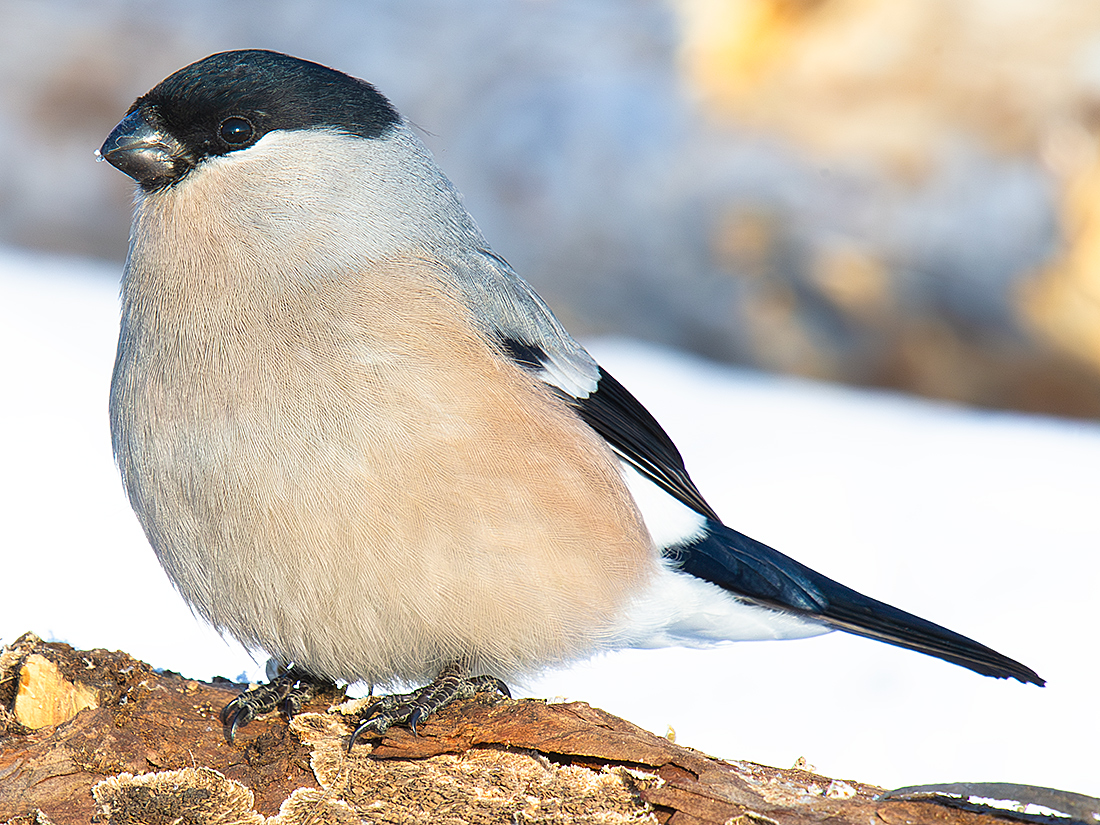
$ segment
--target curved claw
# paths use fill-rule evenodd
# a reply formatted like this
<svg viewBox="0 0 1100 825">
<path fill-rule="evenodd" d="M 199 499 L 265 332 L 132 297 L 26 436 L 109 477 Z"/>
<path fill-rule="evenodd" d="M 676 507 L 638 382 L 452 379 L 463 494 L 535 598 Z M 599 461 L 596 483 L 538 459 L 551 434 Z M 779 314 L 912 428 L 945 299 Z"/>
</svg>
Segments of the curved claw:
<svg viewBox="0 0 1100 825">
<path fill-rule="evenodd" d="M 423 707 L 416 707 L 409 716 L 407 722 L 412 732 L 413 736 L 418 736 L 417 725 L 425 715 Z"/>
<path fill-rule="evenodd" d="M 220 720 L 224 727 L 229 724 L 232 717 L 239 712 L 239 706 L 238 699 L 235 698 L 224 705 L 220 712 Z"/>
<path fill-rule="evenodd" d="M 242 704 L 242 705 L 235 707 L 228 719 L 223 719 L 223 727 L 228 744 L 234 744 L 235 739 L 235 735 L 239 727 L 245 726 L 253 719 L 255 715 L 250 708 Z M 223 710 L 223 717 L 228 709 L 234 705 L 230 703 Z"/>
<path fill-rule="evenodd" d="M 376 714 L 383 712 L 387 704 L 386 700 L 392 697 L 386 696 L 372 703 L 364 712 L 364 716 L 368 717 L 372 717 Z"/>
<path fill-rule="evenodd" d="M 347 745 L 347 751 L 350 754 L 356 742 L 360 736 L 368 731 L 383 734 L 388 730 L 390 724 L 384 717 L 380 716 L 369 719 L 358 726 L 352 734 Z"/>
</svg>

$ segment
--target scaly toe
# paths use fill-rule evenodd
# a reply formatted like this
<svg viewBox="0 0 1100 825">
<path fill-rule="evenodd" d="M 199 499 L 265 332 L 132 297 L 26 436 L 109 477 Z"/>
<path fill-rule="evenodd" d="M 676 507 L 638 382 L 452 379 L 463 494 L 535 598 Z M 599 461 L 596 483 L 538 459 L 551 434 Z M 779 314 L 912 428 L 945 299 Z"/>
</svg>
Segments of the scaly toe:
<svg viewBox="0 0 1100 825">
<path fill-rule="evenodd" d="M 497 692 L 507 697 L 511 696 L 509 689 L 501 680 L 491 676 L 466 677 L 459 666 L 453 665 L 444 669 L 433 682 L 409 694 L 383 696 L 365 711 L 366 718 L 351 735 L 347 748 L 349 753 L 358 739 L 366 733 L 384 734 L 393 725 L 403 723 L 408 725 L 414 735 L 418 735 L 418 725 L 436 712 L 457 699 L 469 698 L 480 692 Z"/>
<path fill-rule="evenodd" d="M 220 714 L 226 739 L 231 745 L 234 741 L 237 730 L 262 715 L 280 708 L 290 717 L 296 714 L 305 702 L 330 685 L 328 681 L 319 679 L 295 667 L 291 667 L 285 673 L 268 683 L 243 692 L 225 705 Z"/>
</svg>

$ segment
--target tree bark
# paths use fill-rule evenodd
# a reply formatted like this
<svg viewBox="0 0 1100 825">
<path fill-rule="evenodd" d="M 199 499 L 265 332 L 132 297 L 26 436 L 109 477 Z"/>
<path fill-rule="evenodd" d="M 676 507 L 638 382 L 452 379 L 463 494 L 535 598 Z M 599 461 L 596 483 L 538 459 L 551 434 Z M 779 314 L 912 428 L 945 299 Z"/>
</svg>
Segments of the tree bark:
<svg viewBox="0 0 1100 825">
<path fill-rule="evenodd" d="M 337 691 L 316 698 L 291 723 L 274 713 L 239 730 L 235 744 L 226 743 L 217 713 L 243 686 L 227 683 L 209 684 L 159 672 L 121 652 L 79 651 L 26 634 L 0 655 L 0 823 L 241 823 L 279 825 L 294 823 L 617 823 L 654 822 L 687 825 L 698 823 L 806 823 L 991 825 L 997 818 L 917 798 L 881 799 L 882 789 L 852 781 L 842 782 L 797 769 L 784 770 L 743 762 L 724 762 L 675 744 L 582 702 L 559 704 L 484 696 L 450 706 L 424 722 L 416 736 L 403 727 L 360 741 L 349 755 L 346 742 L 365 700 L 345 702 Z"/>
</svg>

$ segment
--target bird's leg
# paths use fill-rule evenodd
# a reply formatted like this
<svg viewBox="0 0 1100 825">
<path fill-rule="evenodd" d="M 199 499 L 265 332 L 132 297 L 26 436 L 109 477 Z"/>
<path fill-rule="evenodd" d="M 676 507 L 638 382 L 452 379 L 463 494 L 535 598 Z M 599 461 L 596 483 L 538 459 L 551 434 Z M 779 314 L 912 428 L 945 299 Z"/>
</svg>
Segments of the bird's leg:
<svg viewBox="0 0 1100 825">
<path fill-rule="evenodd" d="M 333 685 L 331 681 L 316 677 L 293 665 L 267 683 L 241 693 L 223 708 L 220 715 L 228 742 L 233 743 L 237 729 L 246 725 L 258 716 L 279 708 L 290 718 L 298 713 L 304 704 L 319 693 Z"/>
<path fill-rule="evenodd" d="M 512 696 L 505 682 L 491 676 L 468 676 L 469 666 L 463 663 L 456 662 L 444 668 L 433 682 L 408 694 L 383 696 L 364 712 L 367 719 L 360 724 L 351 736 L 348 745 L 349 752 L 359 737 L 368 732 L 383 733 L 396 723 L 406 722 L 415 736 L 419 723 L 440 709 L 458 699 L 470 698 L 478 692 L 495 691 L 507 697 Z"/>
</svg>

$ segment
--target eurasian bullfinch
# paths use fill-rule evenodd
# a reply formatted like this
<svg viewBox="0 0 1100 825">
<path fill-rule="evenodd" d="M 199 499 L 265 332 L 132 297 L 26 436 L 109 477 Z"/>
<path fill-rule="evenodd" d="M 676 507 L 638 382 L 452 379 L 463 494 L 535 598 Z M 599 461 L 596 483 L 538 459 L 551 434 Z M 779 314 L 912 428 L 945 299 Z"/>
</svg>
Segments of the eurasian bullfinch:
<svg viewBox="0 0 1100 825">
<path fill-rule="evenodd" d="M 130 501 L 167 575 L 190 605 L 214 626 L 286 665 L 282 676 L 230 703 L 222 716 L 230 731 L 282 703 L 292 711 L 316 685 L 333 680 L 429 684 L 425 689 L 380 701 L 353 737 L 403 721 L 412 725 L 456 697 L 607 649 L 805 637 L 839 629 L 938 657 L 986 675 L 1044 684 L 1031 669 L 963 636 L 861 594 L 724 525 L 693 483 L 676 448 L 654 418 L 568 334 L 537 294 L 494 252 L 411 126 L 372 85 L 332 69 L 272 51 L 246 50 L 215 54 L 177 71 L 135 102 L 99 153 L 139 183 L 129 254 L 122 283 L 121 330 L 109 403 L 113 448 Z"/>
</svg>

